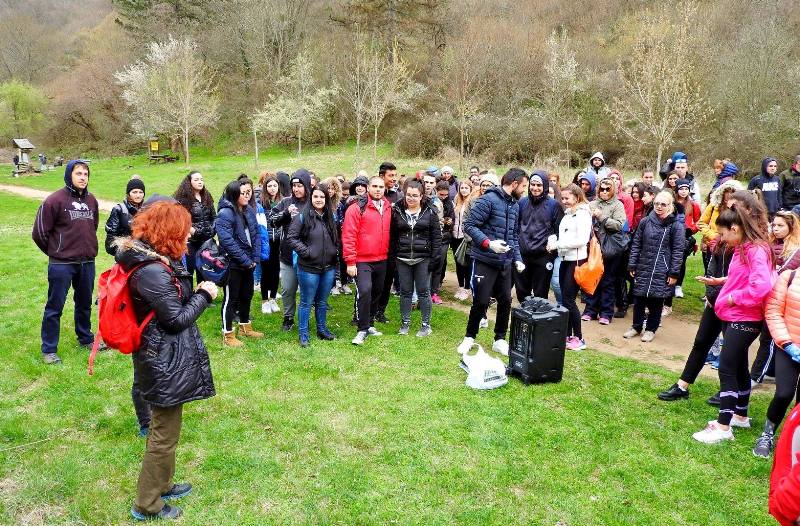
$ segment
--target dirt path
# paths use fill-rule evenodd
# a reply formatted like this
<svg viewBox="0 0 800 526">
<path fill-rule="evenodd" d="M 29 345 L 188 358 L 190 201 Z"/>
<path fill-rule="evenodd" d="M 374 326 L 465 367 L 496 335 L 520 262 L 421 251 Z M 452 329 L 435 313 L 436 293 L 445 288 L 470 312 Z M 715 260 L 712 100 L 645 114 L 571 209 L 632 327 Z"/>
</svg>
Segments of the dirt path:
<svg viewBox="0 0 800 526">
<path fill-rule="evenodd" d="M 658 330 L 655 341 L 645 344 L 636 339 L 627 340 L 622 337 L 622 333 L 629 328 L 633 311 L 629 311 L 627 319 L 614 319 L 611 325 L 603 326 L 595 322 L 583 323 L 583 329 L 585 338 L 589 346 L 593 349 L 618 356 L 635 359 L 654 364 L 676 372 L 682 371 L 685 360 L 690 351 L 698 325 L 697 320 L 689 317 L 670 316 L 664 319 L 663 326 Z M 453 299 L 457 281 L 455 273 L 448 271 L 443 286 L 445 290 L 445 305 L 465 313 L 469 313 L 469 303 Z M 0 184 L 0 190 L 34 199 L 43 200 L 51 192 L 19 186 Z M 100 210 L 107 212 L 117 203 L 98 199 Z M 717 377 L 717 372 L 706 366 L 701 374 L 710 377 Z M 749 355 L 754 358 L 757 340 Z M 495 317 L 490 313 L 490 320 Z M 484 338 L 482 333 L 479 339 Z"/>
<path fill-rule="evenodd" d="M 53 192 L 42 190 L 34 189 L 26 187 L 13 185 L 0 184 L 0 191 L 4 191 L 21 196 L 39 200 L 43 200 Z M 101 199 L 97 199 L 100 211 L 107 212 L 111 212 L 112 207 L 117 203 Z"/>
</svg>

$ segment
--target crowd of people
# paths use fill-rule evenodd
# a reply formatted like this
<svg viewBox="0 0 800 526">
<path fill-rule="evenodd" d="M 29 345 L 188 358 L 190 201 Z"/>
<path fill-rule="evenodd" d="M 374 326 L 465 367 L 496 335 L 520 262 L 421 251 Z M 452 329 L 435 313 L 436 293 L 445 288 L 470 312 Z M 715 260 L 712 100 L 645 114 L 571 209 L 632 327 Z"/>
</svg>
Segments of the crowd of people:
<svg viewBox="0 0 800 526">
<path fill-rule="evenodd" d="M 777 387 L 753 454 L 767 459 L 774 449 L 776 432 L 793 399 L 800 400 L 800 280 L 794 280 L 800 257 L 800 156 L 780 175 L 776 158 L 766 158 L 746 190 L 736 178 L 740 169 L 728 159 L 715 161 L 713 187 L 703 194 L 684 153 L 677 152 L 657 171 L 644 169 L 639 180 L 626 182 L 598 151 L 570 182 L 553 172 L 512 168 L 501 175 L 475 167 L 461 180 L 449 165 L 400 176 L 395 165 L 384 161 L 373 175 L 360 171 L 350 182 L 343 175 L 322 179 L 309 170 L 260 174 L 256 181 L 243 174 L 228 183 L 216 203 L 197 170 L 183 177 L 173 196 L 145 196 L 145 182 L 135 175 L 127 182 L 124 199 L 113 208 L 105 226 L 105 250 L 131 272 L 130 287 L 137 318 L 155 312 L 141 340 L 150 352 L 134 352 L 133 400 L 142 436 L 149 437 L 132 514 L 137 519 L 178 516 L 181 510 L 164 502 L 188 494 L 192 486 L 172 483 L 182 404 L 214 395 L 210 364 L 196 321 L 219 292 L 194 264 L 198 250 L 214 237 L 229 263 L 222 294 L 220 330 L 225 347 L 241 347 L 244 339 L 262 339 L 250 307 L 257 287 L 261 295 L 261 315 L 282 314 L 282 331 L 296 331 L 300 347 L 310 346 L 312 309 L 317 340 L 336 340 L 327 322 L 330 295 L 353 294 L 354 346 L 383 335 L 377 324 L 389 323 L 389 297 L 399 295 L 399 335 L 409 336 L 415 309 L 421 313 L 416 338 L 431 336 L 451 251 L 455 264 L 456 300 L 472 303 L 459 353 L 467 353 L 488 323 L 489 306 L 496 305 L 492 350 L 507 356 L 513 290 L 520 302 L 529 296 L 552 297 L 568 311 L 565 347 L 576 352 L 586 348 L 585 324 L 609 325 L 633 315 L 623 338 L 651 342 L 677 299 L 682 298 L 688 258 L 700 251 L 705 274 L 696 277 L 705 287 L 704 306 L 693 346 L 680 379 L 657 397 L 664 401 L 684 400 L 702 368 L 709 363 L 719 368 L 720 390 L 708 403 L 719 406 L 717 417 L 692 436 L 703 444 L 733 439 L 732 427 L 750 427 L 749 400 L 752 387 L 770 375 Z M 65 169 L 65 187 L 43 201 L 33 227 L 33 241 L 49 256 L 47 301 L 42 321 L 42 357 L 47 364 L 57 364 L 60 318 L 69 288 L 74 288 L 76 333 L 80 346 L 93 345 L 90 319 L 97 250 L 98 202 L 88 191 L 89 165 L 71 160 Z M 590 246 L 599 246 L 604 270 L 595 290 L 583 291 L 577 273 L 589 258 Z M 161 353 L 184 365 L 165 375 Z M 784 475 L 794 481 L 786 491 L 797 491 L 800 479 L 791 464 Z M 753 367 L 748 366 L 748 348 L 758 338 L 759 348 Z"/>
</svg>

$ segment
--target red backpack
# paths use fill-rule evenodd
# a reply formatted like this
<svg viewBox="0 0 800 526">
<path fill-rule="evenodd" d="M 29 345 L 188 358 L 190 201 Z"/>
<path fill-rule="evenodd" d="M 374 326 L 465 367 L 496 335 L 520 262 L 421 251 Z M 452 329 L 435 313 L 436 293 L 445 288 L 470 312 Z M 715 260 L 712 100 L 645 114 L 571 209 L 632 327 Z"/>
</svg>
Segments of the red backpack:
<svg viewBox="0 0 800 526">
<path fill-rule="evenodd" d="M 115 349 L 124 354 L 131 354 L 139 348 L 142 333 L 146 325 L 150 322 L 154 315 L 154 310 L 147 314 L 141 323 L 138 323 L 131 296 L 128 281 L 133 272 L 152 262 L 145 262 L 126 271 L 119 263 L 115 263 L 112 267 L 101 274 L 98 285 L 98 329 L 90 355 L 88 367 L 88 374 L 93 376 L 93 365 L 101 340 L 109 347 Z M 180 295 L 180 287 L 176 281 L 176 286 Z M 169 269 L 168 265 L 160 263 Z"/>
</svg>

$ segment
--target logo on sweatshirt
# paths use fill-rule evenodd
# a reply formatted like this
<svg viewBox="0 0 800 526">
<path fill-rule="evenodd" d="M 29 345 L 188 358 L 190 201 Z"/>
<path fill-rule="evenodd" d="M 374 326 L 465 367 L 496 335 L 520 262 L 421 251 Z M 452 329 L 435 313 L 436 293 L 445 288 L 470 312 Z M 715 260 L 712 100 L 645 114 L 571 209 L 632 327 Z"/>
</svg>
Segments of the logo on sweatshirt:
<svg viewBox="0 0 800 526">
<path fill-rule="evenodd" d="M 72 220 L 81 219 L 94 219 L 93 213 L 90 209 L 87 204 L 82 202 L 72 201 L 72 205 L 75 210 L 67 210 Z"/>
</svg>

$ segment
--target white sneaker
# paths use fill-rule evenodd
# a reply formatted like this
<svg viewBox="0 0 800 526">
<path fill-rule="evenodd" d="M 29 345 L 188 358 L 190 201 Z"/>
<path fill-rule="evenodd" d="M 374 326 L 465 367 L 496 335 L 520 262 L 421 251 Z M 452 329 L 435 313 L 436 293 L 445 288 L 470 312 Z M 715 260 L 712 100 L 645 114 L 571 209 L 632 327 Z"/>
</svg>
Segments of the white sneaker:
<svg viewBox="0 0 800 526">
<path fill-rule="evenodd" d="M 359 331 L 356 335 L 351 342 L 354 345 L 362 345 L 365 341 L 366 340 L 368 335 L 367 331 Z"/>
<path fill-rule="evenodd" d="M 706 428 L 704 430 L 697 432 L 692 435 L 694 439 L 700 442 L 708 444 L 715 444 L 727 440 L 731 440 L 735 439 L 731 430 L 725 431 L 719 428 L 716 421 L 710 421 Z"/>
<path fill-rule="evenodd" d="M 333 286 L 330 292 L 330 295 L 337 296 L 340 294 L 340 287 L 338 286 Z"/>
<path fill-rule="evenodd" d="M 679 284 L 675 289 L 675 294 L 674 294 L 676 298 L 683 298 L 684 296 L 684 294 L 681 286 Z"/>
<path fill-rule="evenodd" d="M 457 348 L 457 352 L 462 355 L 467 354 L 473 345 L 474 343 L 474 338 L 468 337 L 464 337 L 464 338 Z"/>
<path fill-rule="evenodd" d="M 348 284 L 343 284 L 341 287 L 341 292 L 346 295 L 350 295 L 353 293 L 352 290 Z"/>
<path fill-rule="evenodd" d="M 737 420 L 736 418 L 732 418 L 730 424 L 731 427 L 746 428 L 752 428 L 749 416 L 746 420 Z M 712 420 L 708 422 L 713 424 L 717 420 Z"/>
<path fill-rule="evenodd" d="M 494 341 L 492 348 L 493 351 L 498 353 L 504 356 L 508 356 L 509 352 L 509 346 L 506 340 L 502 339 Z"/>
<path fill-rule="evenodd" d="M 631 328 L 623 334 L 623 338 L 628 339 L 633 338 L 638 335 L 639 335 L 641 331 L 637 331 L 636 329 L 632 328 Z"/>
<path fill-rule="evenodd" d="M 262 315 L 263 314 L 267 314 L 272 313 L 270 300 L 264 300 L 266 301 L 262 301 L 261 308 Z"/>
<path fill-rule="evenodd" d="M 673 308 L 672 307 L 664 306 L 662 310 L 662 318 L 670 316 L 673 312 Z"/>
<path fill-rule="evenodd" d="M 371 336 L 382 336 L 383 334 L 374 327 L 369 327 L 367 333 Z"/>
<path fill-rule="evenodd" d="M 479 324 L 479 328 L 482 329 L 488 328 L 488 319 L 486 318 L 482 318 Z"/>
</svg>

